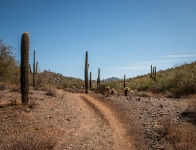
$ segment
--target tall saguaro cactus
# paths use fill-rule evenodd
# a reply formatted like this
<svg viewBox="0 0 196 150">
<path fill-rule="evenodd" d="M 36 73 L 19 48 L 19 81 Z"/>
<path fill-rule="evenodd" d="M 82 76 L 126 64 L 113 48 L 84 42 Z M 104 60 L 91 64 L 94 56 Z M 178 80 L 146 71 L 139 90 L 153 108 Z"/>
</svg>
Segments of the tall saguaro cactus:
<svg viewBox="0 0 196 150">
<path fill-rule="evenodd" d="M 98 74 L 97 83 L 97 87 L 99 85 L 101 81 L 100 80 L 100 68 L 98 68 Z"/>
<path fill-rule="evenodd" d="M 89 68 L 88 59 L 88 51 L 86 51 L 85 65 L 85 93 L 88 93 L 88 66 Z"/>
<path fill-rule="evenodd" d="M 20 79 L 21 87 L 21 96 L 22 94 L 21 99 L 22 103 L 24 104 L 28 103 L 29 99 L 29 43 L 30 41 L 29 36 L 27 32 L 24 32 L 21 39 L 21 62 L 20 67 L 21 75 Z"/>
<path fill-rule="evenodd" d="M 126 76 L 124 74 L 124 84 L 123 85 L 125 89 L 126 86 Z"/>
<path fill-rule="evenodd" d="M 33 76 L 33 86 L 35 87 L 36 86 L 35 83 L 35 78 L 37 74 L 38 62 L 35 61 L 35 49 L 34 52 L 34 59 L 33 68 L 33 72 L 32 72 L 30 64 L 29 63 L 30 71 L 30 72 Z"/>
<path fill-rule="evenodd" d="M 90 90 L 92 90 L 92 73 L 90 71 Z"/>
</svg>

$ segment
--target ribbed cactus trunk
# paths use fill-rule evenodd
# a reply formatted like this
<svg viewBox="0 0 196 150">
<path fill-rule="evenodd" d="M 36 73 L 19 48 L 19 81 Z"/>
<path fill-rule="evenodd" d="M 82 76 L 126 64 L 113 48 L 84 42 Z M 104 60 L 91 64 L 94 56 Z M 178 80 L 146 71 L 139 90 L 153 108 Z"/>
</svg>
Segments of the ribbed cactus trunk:
<svg viewBox="0 0 196 150">
<path fill-rule="evenodd" d="M 126 86 L 126 76 L 124 74 L 124 84 L 123 85 L 125 89 Z"/>
<path fill-rule="evenodd" d="M 90 90 L 92 90 L 92 73 L 90 71 Z"/>
<path fill-rule="evenodd" d="M 21 99 L 22 103 L 24 104 L 28 103 L 29 99 L 29 43 L 30 41 L 29 36 L 27 32 L 26 32 L 24 33 L 23 34 L 21 40 L 21 62 L 20 67 L 21 75 L 20 79 L 21 87 L 21 96 L 22 94 Z"/>
<path fill-rule="evenodd" d="M 33 76 L 33 85 L 35 88 L 36 84 L 35 79 L 37 74 L 38 62 L 36 62 L 36 60 L 35 56 L 36 58 L 35 53 L 35 49 L 34 52 L 34 58 L 33 67 L 33 71 L 32 73 L 31 67 L 29 64 L 30 68 L 30 72 Z"/>
<path fill-rule="evenodd" d="M 151 71 L 150 78 L 152 78 L 152 64 L 151 67 Z"/>
<path fill-rule="evenodd" d="M 85 93 L 88 93 L 88 51 L 86 51 L 85 65 Z"/>
<path fill-rule="evenodd" d="M 154 66 L 154 80 L 156 83 L 156 66 Z"/>
<path fill-rule="evenodd" d="M 98 74 L 97 83 L 97 87 L 100 83 L 100 68 L 98 68 Z"/>
<path fill-rule="evenodd" d="M 128 93 L 128 90 L 126 90 L 126 76 L 124 74 L 124 85 L 123 83 L 124 89 L 124 93 L 126 97 Z"/>
</svg>

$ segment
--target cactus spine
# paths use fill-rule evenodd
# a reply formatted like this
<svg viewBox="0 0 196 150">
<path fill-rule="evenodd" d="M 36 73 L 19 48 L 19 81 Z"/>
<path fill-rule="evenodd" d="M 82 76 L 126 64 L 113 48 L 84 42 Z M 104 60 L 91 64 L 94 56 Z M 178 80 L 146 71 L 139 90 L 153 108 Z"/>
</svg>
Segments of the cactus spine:
<svg viewBox="0 0 196 150">
<path fill-rule="evenodd" d="M 92 73 L 90 71 L 90 90 L 92 90 Z"/>
<path fill-rule="evenodd" d="M 36 86 L 35 83 L 35 78 L 37 74 L 38 62 L 35 61 L 35 49 L 34 52 L 34 59 L 33 68 L 33 72 L 32 72 L 30 64 L 29 63 L 30 71 L 30 72 L 33 76 L 33 86 L 35 87 Z"/>
<path fill-rule="evenodd" d="M 89 68 L 88 59 L 88 51 L 86 51 L 85 65 L 85 93 L 88 93 L 88 66 Z"/>
<path fill-rule="evenodd" d="M 29 94 L 28 96 L 29 92 L 29 43 L 30 41 L 29 36 L 27 32 L 24 32 L 21 39 L 21 60 L 20 69 L 21 73 L 20 78 L 21 90 L 21 96 L 22 94 L 21 99 L 22 103 L 24 104 L 28 103 L 29 99 Z"/>
<path fill-rule="evenodd" d="M 100 83 L 100 68 L 98 68 L 98 74 L 97 83 L 97 87 Z"/>
</svg>

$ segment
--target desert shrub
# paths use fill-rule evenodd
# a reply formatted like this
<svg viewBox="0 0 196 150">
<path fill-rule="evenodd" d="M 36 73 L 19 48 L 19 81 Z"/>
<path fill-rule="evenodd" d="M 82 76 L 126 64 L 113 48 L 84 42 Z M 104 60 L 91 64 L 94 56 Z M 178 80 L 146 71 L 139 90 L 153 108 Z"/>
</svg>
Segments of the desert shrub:
<svg viewBox="0 0 196 150">
<path fill-rule="evenodd" d="M 20 79 L 19 73 L 19 69 L 18 62 L 17 62 L 13 53 L 13 47 L 10 47 L 12 46 L 5 44 L 0 38 L 0 82 L 6 82 L 15 84 L 19 84 L 19 77 Z"/>
<path fill-rule="evenodd" d="M 4 149 L 16 150 L 50 150 L 54 149 L 55 146 L 57 142 L 56 141 L 54 138 L 46 134 L 35 132 L 28 132 L 26 133 L 21 133 L 20 135 L 16 135 L 11 138 L 10 141 L 10 145 L 9 145 L 3 149 L 6 150 Z"/>
<path fill-rule="evenodd" d="M 172 85 L 172 89 L 171 89 L 173 93 L 180 96 L 185 95 L 192 94 L 196 93 L 196 71 L 194 67 L 192 66 L 187 66 L 185 67 L 179 68 L 175 70 L 175 72 L 173 80 L 171 81 Z"/>
<path fill-rule="evenodd" d="M 46 95 L 53 97 L 56 97 L 56 91 L 52 89 L 48 89 L 50 90 L 47 90 Z"/>
<path fill-rule="evenodd" d="M 170 92 L 176 96 L 174 97 L 180 97 L 185 95 L 194 94 L 196 93 L 196 62 L 192 62 L 194 63 L 180 65 L 175 67 L 176 68 L 169 69 L 165 71 L 163 71 L 157 72 L 156 82 L 151 79 L 149 75 L 144 76 L 140 76 L 127 80 L 131 83 L 128 84 L 129 86 L 132 90 L 145 91 L 149 91 L 153 93 L 165 93 L 169 91 Z"/>
<path fill-rule="evenodd" d="M 105 94 L 107 90 L 106 88 L 107 86 L 107 85 L 103 83 L 100 83 L 97 87 L 96 92 L 99 93 L 106 95 Z"/>
<path fill-rule="evenodd" d="M 28 108 L 32 108 L 32 109 L 36 108 L 37 104 L 38 105 L 35 101 L 36 100 L 30 100 L 28 103 Z"/>
<path fill-rule="evenodd" d="M 112 82 L 106 82 L 108 83 L 106 84 L 112 88 L 119 90 L 121 89 L 121 84 L 117 81 L 110 81 Z"/>
<path fill-rule="evenodd" d="M 70 78 L 66 78 L 62 80 L 61 85 L 63 88 L 71 88 L 72 87 L 79 88 L 83 87 L 84 82 L 83 81 L 79 79 Z"/>
<path fill-rule="evenodd" d="M 182 112 L 182 116 L 188 121 L 196 125 L 196 100 L 194 99 L 188 101 L 188 105 L 186 109 Z"/>
<path fill-rule="evenodd" d="M 159 132 L 157 132 L 163 140 L 164 140 L 173 148 L 171 149 L 178 150 L 191 150 L 196 149 L 196 139 L 195 141 L 196 135 L 196 127 L 193 125 L 185 123 L 181 124 L 176 124 L 171 121 L 171 119 L 167 118 L 163 118 L 163 119 L 159 121 L 158 126 L 160 130 L 156 130 Z"/>
<path fill-rule="evenodd" d="M 184 125 L 175 126 L 170 128 L 169 131 L 168 135 L 166 136 L 166 140 L 170 143 L 175 150 L 191 150 L 196 149 L 196 139 L 195 141 L 196 135 L 196 130 L 195 126 L 188 124 L 183 126 Z"/>
</svg>

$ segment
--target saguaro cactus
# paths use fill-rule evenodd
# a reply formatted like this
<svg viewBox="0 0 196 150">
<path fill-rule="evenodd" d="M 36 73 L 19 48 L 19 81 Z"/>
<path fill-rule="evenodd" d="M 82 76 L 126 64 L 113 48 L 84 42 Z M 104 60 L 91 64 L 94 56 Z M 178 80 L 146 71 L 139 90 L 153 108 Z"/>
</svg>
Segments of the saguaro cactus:
<svg viewBox="0 0 196 150">
<path fill-rule="evenodd" d="M 152 64 L 151 66 L 151 71 L 150 78 L 155 81 L 156 81 L 156 66 L 152 67 Z"/>
<path fill-rule="evenodd" d="M 90 90 L 92 90 L 92 73 L 90 71 Z"/>
<path fill-rule="evenodd" d="M 125 79 L 126 76 L 124 74 L 124 84 L 123 85 L 125 89 L 126 86 L 126 77 Z"/>
<path fill-rule="evenodd" d="M 100 68 L 98 68 L 98 74 L 97 83 L 97 87 L 100 83 Z"/>
<path fill-rule="evenodd" d="M 30 71 L 30 72 L 33 76 L 33 86 L 35 87 L 36 86 L 35 83 L 35 78 L 37 74 L 38 62 L 35 61 L 35 49 L 34 52 L 34 59 L 33 68 L 33 72 L 32 72 L 30 64 L 29 63 Z"/>
<path fill-rule="evenodd" d="M 88 59 L 88 51 L 86 51 L 85 65 L 85 93 L 88 93 L 88 66 L 89 68 Z"/>
<path fill-rule="evenodd" d="M 21 87 L 21 100 L 23 104 L 28 103 L 29 99 L 29 95 L 28 97 L 29 91 L 29 43 L 30 41 L 29 36 L 27 32 L 24 32 L 21 39 L 21 62 L 20 67 L 21 75 L 20 79 Z"/>
<path fill-rule="evenodd" d="M 156 67 L 155 65 L 153 69 L 154 71 L 153 75 L 154 77 L 154 81 L 156 81 Z"/>
</svg>

